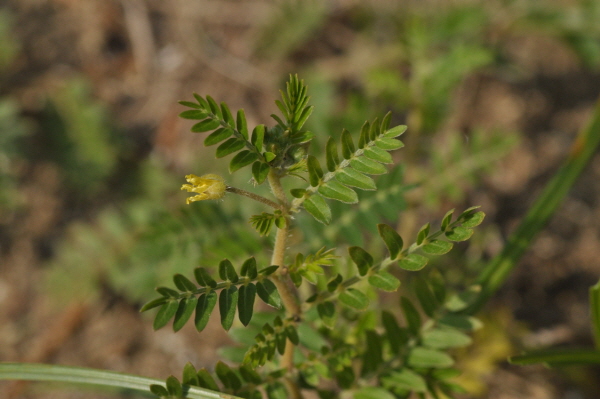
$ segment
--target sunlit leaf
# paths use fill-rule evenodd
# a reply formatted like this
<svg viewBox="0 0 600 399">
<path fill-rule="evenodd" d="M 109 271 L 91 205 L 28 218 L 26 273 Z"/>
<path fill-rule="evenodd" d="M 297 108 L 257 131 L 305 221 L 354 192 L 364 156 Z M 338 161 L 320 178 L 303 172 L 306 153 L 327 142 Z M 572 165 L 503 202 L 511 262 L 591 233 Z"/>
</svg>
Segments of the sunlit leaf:
<svg viewBox="0 0 600 399">
<path fill-rule="evenodd" d="M 318 221 L 326 225 L 330 223 L 332 218 L 331 210 L 323 198 L 317 195 L 312 195 L 304 201 L 303 205 L 306 210 Z"/>
<path fill-rule="evenodd" d="M 369 304 L 369 301 L 366 295 L 362 292 L 353 288 L 349 288 L 339 294 L 339 299 L 341 303 L 347 306 L 354 308 L 358 310 L 363 310 L 367 308 Z"/>
</svg>

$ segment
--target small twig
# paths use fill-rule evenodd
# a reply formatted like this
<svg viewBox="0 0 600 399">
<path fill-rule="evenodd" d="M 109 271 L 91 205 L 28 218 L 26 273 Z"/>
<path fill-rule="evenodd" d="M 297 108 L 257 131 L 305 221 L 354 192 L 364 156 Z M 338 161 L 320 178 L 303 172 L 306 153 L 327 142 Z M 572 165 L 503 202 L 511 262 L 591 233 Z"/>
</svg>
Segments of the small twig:
<svg viewBox="0 0 600 399">
<path fill-rule="evenodd" d="M 286 211 L 285 206 L 276 203 L 266 198 L 256 194 L 249 192 L 245 190 L 229 186 L 227 186 L 226 189 L 227 192 L 231 192 L 240 195 L 245 196 L 254 200 L 262 203 L 275 209 L 278 209 L 282 211 Z"/>
</svg>

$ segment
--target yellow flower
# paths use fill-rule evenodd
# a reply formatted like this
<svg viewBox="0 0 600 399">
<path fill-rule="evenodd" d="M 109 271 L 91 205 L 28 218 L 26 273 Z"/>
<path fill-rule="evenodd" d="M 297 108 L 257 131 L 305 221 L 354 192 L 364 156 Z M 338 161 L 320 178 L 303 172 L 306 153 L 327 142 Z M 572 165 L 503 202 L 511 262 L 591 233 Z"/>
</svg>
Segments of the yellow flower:
<svg viewBox="0 0 600 399">
<path fill-rule="evenodd" d="M 196 193 L 198 194 L 185 200 L 188 205 L 192 202 L 197 201 L 222 198 L 225 194 L 227 186 L 221 176 L 214 174 L 207 174 L 199 177 L 195 175 L 192 174 L 186 175 L 186 179 L 189 184 L 182 185 L 181 189 L 190 192 Z"/>
</svg>

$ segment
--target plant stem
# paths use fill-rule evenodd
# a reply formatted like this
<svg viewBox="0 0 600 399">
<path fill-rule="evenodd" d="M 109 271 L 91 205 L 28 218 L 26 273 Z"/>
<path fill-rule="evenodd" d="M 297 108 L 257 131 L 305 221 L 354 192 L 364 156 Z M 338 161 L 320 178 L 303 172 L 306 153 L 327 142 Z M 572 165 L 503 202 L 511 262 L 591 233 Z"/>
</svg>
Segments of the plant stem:
<svg viewBox="0 0 600 399">
<path fill-rule="evenodd" d="M 227 186 L 226 191 L 234 193 L 240 195 L 245 196 L 254 200 L 262 203 L 275 209 L 278 209 L 285 212 L 285 207 L 257 194 L 252 193 L 242 189 L 236 188 L 231 186 Z"/>
<path fill-rule="evenodd" d="M 289 286 L 290 281 L 284 263 L 285 253 L 287 242 L 287 238 L 289 231 L 289 218 L 286 218 L 286 223 L 284 227 L 277 230 L 271 264 L 279 266 L 279 268 L 273 282 L 276 286 L 288 315 L 294 320 L 300 320 L 301 316 L 301 310 L 296 296 Z M 275 196 L 279 201 L 281 206 L 285 209 L 286 215 L 289 208 L 289 204 L 279 178 L 274 169 L 271 169 L 268 176 L 268 180 L 272 191 Z M 293 369 L 293 363 L 294 345 L 288 340 L 286 344 L 286 348 L 281 359 L 281 366 L 289 370 Z"/>
</svg>

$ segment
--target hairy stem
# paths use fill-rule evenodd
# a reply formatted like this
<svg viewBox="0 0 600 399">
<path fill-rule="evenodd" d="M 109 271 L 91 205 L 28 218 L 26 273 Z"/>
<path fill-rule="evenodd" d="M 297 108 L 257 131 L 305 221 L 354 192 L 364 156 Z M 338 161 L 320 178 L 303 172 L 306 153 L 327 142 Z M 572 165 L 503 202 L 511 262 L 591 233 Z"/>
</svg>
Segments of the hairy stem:
<svg viewBox="0 0 600 399">
<path fill-rule="evenodd" d="M 287 244 L 287 239 L 289 231 L 289 218 L 286 218 L 286 225 L 282 228 L 278 228 L 276 235 L 271 264 L 279 266 L 277 274 L 273 280 L 281 297 L 284 306 L 289 316 L 294 320 L 299 320 L 301 316 L 301 309 L 295 294 L 290 287 L 290 282 L 287 270 L 284 266 L 285 251 Z M 268 180 L 274 195 L 287 212 L 289 205 L 279 177 L 272 168 L 268 176 Z M 293 370 L 293 363 L 294 345 L 288 340 L 285 351 L 281 359 L 281 366 L 289 370 Z"/>
<path fill-rule="evenodd" d="M 247 191 L 242 189 L 236 188 L 231 186 L 227 186 L 226 189 L 227 192 L 231 192 L 240 195 L 245 196 L 254 200 L 262 203 L 275 209 L 279 209 L 280 210 L 285 211 L 284 205 L 278 204 L 266 198 L 256 194 Z"/>
</svg>

